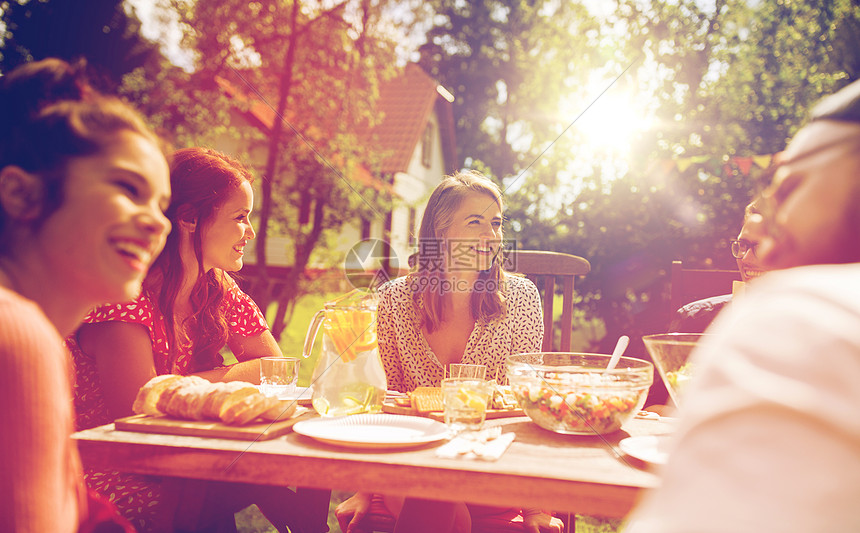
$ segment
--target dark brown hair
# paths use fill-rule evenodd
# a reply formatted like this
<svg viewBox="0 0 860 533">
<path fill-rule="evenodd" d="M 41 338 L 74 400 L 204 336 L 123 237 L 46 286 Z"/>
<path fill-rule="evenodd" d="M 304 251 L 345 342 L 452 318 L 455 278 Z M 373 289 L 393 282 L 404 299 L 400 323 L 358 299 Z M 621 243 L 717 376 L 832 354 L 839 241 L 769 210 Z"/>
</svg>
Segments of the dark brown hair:
<svg viewBox="0 0 860 533">
<path fill-rule="evenodd" d="M 146 124 L 136 111 L 117 98 L 100 94 L 88 85 L 82 64 L 72 65 L 57 59 L 48 59 L 22 65 L 0 79 L 0 157 L 0 168 L 13 165 L 39 177 L 42 181 L 40 215 L 34 224 L 37 228 L 62 204 L 68 162 L 72 159 L 96 154 L 112 141 L 117 130 L 130 130 L 150 139 L 166 153 L 167 146 Z M 6 231 L 6 214 L 0 210 L 0 236 Z"/>
<path fill-rule="evenodd" d="M 175 364 L 176 358 L 182 349 L 192 348 L 192 372 L 209 369 L 222 364 L 219 352 L 228 339 L 226 308 L 227 273 L 217 269 L 205 272 L 203 266 L 202 229 L 208 225 L 229 196 L 245 182 L 253 182 L 253 176 L 237 161 L 224 154 L 208 148 L 196 147 L 178 150 L 172 155 L 171 170 L 172 201 L 165 214 L 176 229 L 182 221 L 196 222 L 197 231 L 193 231 L 191 240 L 197 263 L 197 280 L 191 292 L 192 315 L 176 327 L 175 320 L 175 302 L 185 274 L 180 255 L 180 232 L 175 230 L 168 235 L 164 249 L 155 262 L 144 284 L 145 290 L 158 301 L 158 305 L 166 320 L 170 345 L 170 367 Z"/>
</svg>

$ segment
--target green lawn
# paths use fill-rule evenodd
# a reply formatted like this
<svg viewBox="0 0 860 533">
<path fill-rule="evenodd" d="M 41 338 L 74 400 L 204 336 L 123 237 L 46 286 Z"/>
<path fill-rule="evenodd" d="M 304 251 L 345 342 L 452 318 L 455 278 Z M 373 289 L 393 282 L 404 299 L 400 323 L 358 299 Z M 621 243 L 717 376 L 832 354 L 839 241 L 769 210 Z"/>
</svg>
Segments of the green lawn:
<svg viewBox="0 0 860 533">
<path fill-rule="evenodd" d="M 303 296 L 297 303 L 293 317 L 279 340 L 279 345 L 284 355 L 288 357 L 301 357 L 305 338 L 312 319 L 315 313 L 322 308 L 325 302 L 332 300 L 337 294 L 313 294 Z M 301 361 L 299 377 L 299 386 L 306 386 L 310 384 L 314 367 L 319 356 L 321 339 L 318 334 L 311 357 Z M 267 312 L 267 320 L 271 321 L 275 314 L 275 306 L 271 305 Z"/>
<path fill-rule="evenodd" d="M 294 315 L 278 342 L 283 354 L 288 357 L 301 357 L 303 349 L 304 340 L 312 318 L 317 311 L 322 308 L 324 303 L 338 296 L 334 294 L 316 294 L 303 296 L 297 303 Z M 319 334 L 312 353 L 308 359 L 303 359 L 301 363 L 298 382 L 300 386 L 307 386 L 311 382 L 313 370 L 320 353 L 320 342 Z M 226 347 L 221 351 L 227 365 L 237 362 Z M 275 316 L 276 308 L 273 304 L 266 312 L 266 319 L 271 322 Z"/>
</svg>

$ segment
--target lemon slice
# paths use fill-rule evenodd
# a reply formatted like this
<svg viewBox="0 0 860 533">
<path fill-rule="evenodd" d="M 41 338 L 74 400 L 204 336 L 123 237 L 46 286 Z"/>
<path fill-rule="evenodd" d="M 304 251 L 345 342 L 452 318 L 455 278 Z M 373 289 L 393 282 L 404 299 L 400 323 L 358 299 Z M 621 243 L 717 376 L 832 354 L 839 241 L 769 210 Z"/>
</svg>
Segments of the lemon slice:
<svg viewBox="0 0 860 533">
<path fill-rule="evenodd" d="M 365 411 L 366 407 L 365 403 L 359 400 L 352 396 L 344 396 L 342 402 L 346 412 L 344 413 L 348 415 L 361 413 Z"/>
<path fill-rule="evenodd" d="M 321 415 L 327 414 L 330 408 L 330 403 L 324 398 L 320 397 L 318 398 L 313 398 L 312 403 L 315 410 Z"/>
<path fill-rule="evenodd" d="M 478 412 L 485 412 L 487 404 L 487 399 L 481 395 L 462 386 L 458 391 L 458 399 L 467 407 Z"/>
</svg>

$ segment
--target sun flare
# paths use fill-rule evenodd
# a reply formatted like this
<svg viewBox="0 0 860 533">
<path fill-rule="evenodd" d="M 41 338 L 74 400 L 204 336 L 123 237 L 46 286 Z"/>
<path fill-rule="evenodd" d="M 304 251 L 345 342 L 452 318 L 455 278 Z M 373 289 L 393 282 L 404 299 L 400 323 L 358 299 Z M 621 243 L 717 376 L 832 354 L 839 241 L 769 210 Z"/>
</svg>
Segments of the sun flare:
<svg viewBox="0 0 860 533">
<path fill-rule="evenodd" d="M 597 99 L 582 115 L 577 121 L 575 125 L 583 141 L 595 149 L 617 154 L 626 152 L 629 148 L 636 135 L 648 129 L 651 121 L 645 116 L 643 106 L 638 105 L 632 94 L 621 92 L 614 92 L 610 89 Z"/>
<path fill-rule="evenodd" d="M 647 99 L 623 86 L 611 84 L 611 80 L 595 79 L 588 84 L 588 89 L 579 94 L 565 105 L 565 115 L 576 119 L 572 129 L 576 132 L 578 142 L 583 143 L 594 151 L 615 155 L 625 154 L 637 135 L 651 128 L 653 122 Z"/>
</svg>

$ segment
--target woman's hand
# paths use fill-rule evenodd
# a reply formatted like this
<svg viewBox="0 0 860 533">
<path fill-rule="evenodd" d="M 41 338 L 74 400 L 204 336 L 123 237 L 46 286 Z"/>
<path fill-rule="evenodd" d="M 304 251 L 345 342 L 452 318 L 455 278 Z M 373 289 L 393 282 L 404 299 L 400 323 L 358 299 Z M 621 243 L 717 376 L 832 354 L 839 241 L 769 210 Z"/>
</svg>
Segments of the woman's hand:
<svg viewBox="0 0 860 533">
<path fill-rule="evenodd" d="M 360 492 L 339 504 L 335 510 L 335 514 L 342 532 L 347 533 L 352 533 L 358 528 L 361 521 L 368 511 L 371 503 L 372 494 Z"/>
<path fill-rule="evenodd" d="M 524 530 L 530 533 L 563 533 L 564 525 L 562 521 L 539 509 L 523 509 L 522 514 L 524 521 Z"/>
</svg>

